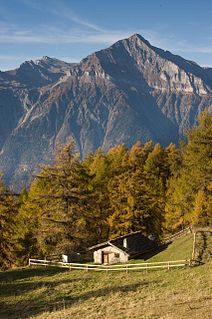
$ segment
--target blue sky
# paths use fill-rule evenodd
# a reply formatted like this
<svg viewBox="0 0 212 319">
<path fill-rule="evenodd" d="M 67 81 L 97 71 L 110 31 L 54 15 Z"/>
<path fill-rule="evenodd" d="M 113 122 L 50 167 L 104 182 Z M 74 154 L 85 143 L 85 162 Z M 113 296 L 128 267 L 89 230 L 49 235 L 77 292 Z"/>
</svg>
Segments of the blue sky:
<svg viewBox="0 0 212 319">
<path fill-rule="evenodd" d="M 118 40 L 129 36 L 135 33 L 139 33 L 154 45 L 194 61 L 203 66 L 212 66 L 212 0 L 206 0 L 91 0 L 0 0 L 0 70 L 5 70 L 17 67 L 24 61 L 39 58 L 45 55 L 58 58 L 70 62 L 79 61 L 91 53 L 106 47 Z"/>
</svg>

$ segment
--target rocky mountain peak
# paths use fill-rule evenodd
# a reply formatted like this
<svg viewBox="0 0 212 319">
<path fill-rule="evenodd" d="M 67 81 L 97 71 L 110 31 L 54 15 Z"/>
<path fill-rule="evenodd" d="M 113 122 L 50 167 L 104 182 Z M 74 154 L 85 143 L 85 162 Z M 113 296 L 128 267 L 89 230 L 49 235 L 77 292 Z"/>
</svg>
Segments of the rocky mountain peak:
<svg viewBox="0 0 212 319">
<path fill-rule="evenodd" d="M 152 46 L 149 41 L 144 38 L 144 37 L 137 33 L 134 34 L 127 39 L 129 42 L 136 43 L 142 45 L 140 44 L 144 44 L 151 48 L 152 48 Z"/>
<path fill-rule="evenodd" d="M 53 59 L 48 56 L 44 56 L 40 59 L 46 61 L 52 60 Z"/>
<path fill-rule="evenodd" d="M 4 72 L 9 76 L 11 80 L 16 82 L 18 86 L 30 87 L 32 88 L 45 86 L 55 82 L 59 80 L 63 76 L 68 73 L 69 70 L 72 66 L 72 64 L 53 58 L 47 57 L 49 56 L 45 56 L 40 59 L 26 61 L 20 65 L 20 67 L 15 70 Z"/>
<path fill-rule="evenodd" d="M 148 84 L 149 89 L 166 90 L 176 92 L 184 92 L 188 94 L 195 92 L 199 94 L 208 94 L 211 90 L 211 79 L 209 78 L 210 72 L 206 71 L 195 63 L 187 60 L 151 45 L 147 40 L 138 34 L 134 34 L 129 38 L 121 40 L 117 42 L 108 48 L 95 53 L 83 60 L 83 68 L 86 74 L 96 76 L 104 74 L 104 78 L 111 78 L 115 81 L 120 83 L 135 84 L 135 82 Z M 145 84 L 142 88 L 147 87 Z"/>
</svg>

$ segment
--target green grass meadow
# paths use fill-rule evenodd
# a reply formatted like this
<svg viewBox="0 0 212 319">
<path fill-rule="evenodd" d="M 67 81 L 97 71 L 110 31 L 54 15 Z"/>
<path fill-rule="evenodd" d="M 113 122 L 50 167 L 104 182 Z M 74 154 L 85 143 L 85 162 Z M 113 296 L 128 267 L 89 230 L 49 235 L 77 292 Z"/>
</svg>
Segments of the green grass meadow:
<svg viewBox="0 0 212 319">
<path fill-rule="evenodd" d="M 101 318 L 108 319 L 125 319 L 129 318 L 140 319 L 181 319 L 186 318 L 211 319 L 212 307 L 212 280 L 211 263 L 209 262 L 203 265 L 196 267 L 173 269 L 152 270 L 147 272 L 134 270 L 128 273 L 122 272 L 99 272 L 75 270 L 69 270 L 54 268 L 33 268 L 17 269 L 0 273 L 0 319 L 20 319 L 24 318 L 51 319 L 97 319 Z M 185 236 L 175 241 L 163 251 L 152 257 L 147 261 L 159 261 L 181 259 L 190 259 L 192 249 L 192 236 Z"/>
</svg>

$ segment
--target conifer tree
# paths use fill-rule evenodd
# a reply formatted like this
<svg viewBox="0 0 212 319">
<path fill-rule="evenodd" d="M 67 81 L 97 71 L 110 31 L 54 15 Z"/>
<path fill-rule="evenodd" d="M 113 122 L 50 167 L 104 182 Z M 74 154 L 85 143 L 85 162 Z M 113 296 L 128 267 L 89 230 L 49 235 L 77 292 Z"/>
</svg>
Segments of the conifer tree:
<svg viewBox="0 0 212 319">
<path fill-rule="evenodd" d="M 80 161 L 79 155 L 76 153 L 74 143 L 71 138 L 65 145 L 60 146 L 56 153 L 53 165 L 43 165 L 41 171 L 38 175 L 30 190 L 28 200 L 24 209 L 34 211 L 33 224 L 36 225 L 34 235 L 37 242 L 38 250 L 42 255 L 46 254 L 59 253 L 67 251 L 76 250 L 89 244 L 89 236 L 88 231 L 91 220 L 91 213 L 89 209 L 89 177 L 85 168 Z"/>
<path fill-rule="evenodd" d="M 211 220 L 211 196 L 212 174 L 212 117 L 206 110 L 198 118 L 199 123 L 188 132 L 188 143 L 183 146 L 182 151 L 182 166 L 177 175 L 170 182 L 167 194 L 168 199 L 166 205 L 166 225 L 168 228 L 177 229 L 177 228 L 200 223 L 209 224 Z"/>
<path fill-rule="evenodd" d="M 85 167 L 86 166 L 88 172 L 91 177 L 90 182 L 90 190 L 92 194 L 89 206 L 91 213 L 91 219 L 92 229 L 90 229 L 91 237 L 93 237 L 93 244 L 103 241 L 108 239 L 109 226 L 108 228 L 107 218 L 110 213 L 110 208 L 107 187 L 110 176 L 110 162 L 106 155 L 104 155 L 102 150 L 100 147 L 94 154 L 93 156 L 89 156 L 89 162 L 87 158 L 84 162 Z"/>
<path fill-rule="evenodd" d="M 147 143 L 142 147 L 140 143 L 136 143 L 129 152 L 129 162 L 128 169 L 122 174 L 113 178 L 110 182 L 109 186 L 112 214 L 109 219 L 111 230 L 111 236 L 122 235 L 129 232 L 140 230 L 147 235 L 154 233 L 160 234 L 162 230 L 163 212 L 162 200 L 164 193 L 161 194 L 161 186 L 162 182 L 159 177 L 160 171 L 159 163 L 162 167 L 162 160 L 159 161 L 155 160 L 156 156 L 153 152 L 158 153 L 152 147 L 152 143 Z"/>
<path fill-rule="evenodd" d="M 18 246 L 17 235 L 18 229 L 17 225 L 18 203 L 16 198 L 13 194 L 4 184 L 2 175 L 0 175 L 0 269 L 6 269 L 10 267 L 15 264 L 16 260 L 16 254 L 19 247 Z"/>
</svg>

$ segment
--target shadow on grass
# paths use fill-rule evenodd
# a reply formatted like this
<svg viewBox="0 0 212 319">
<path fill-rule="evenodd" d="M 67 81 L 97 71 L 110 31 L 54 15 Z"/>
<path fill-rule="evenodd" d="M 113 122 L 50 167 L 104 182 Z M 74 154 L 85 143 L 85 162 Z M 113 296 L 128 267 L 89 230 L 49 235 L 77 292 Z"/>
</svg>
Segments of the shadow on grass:
<svg viewBox="0 0 212 319">
<path fill-rule="evenodd" d="M 161 245 L 154 249 L 148 251 L 142 254 L 136 255 L 138 256 L 133 257 L 133 259 L 138 260 L 142 259 L 143 260 L 147 260 L 163 251 L 165 251 L 169 245 L 170 244 L 164 244 L 162 245 Z"/>
<path fill-rule="evenodd" d="M 122 294 L 136 291 L 139 288 L 144 288 L 150 284 L 144 280 L 134 284 L 113 285 L 108 282 L 107 286 L 96 290 L 89 287 L 89 280 L 93 281 L 94 277 L 92 275 L 84 278 L 80 275 L 75 278 L 62 278 L 55 281 L 49 281 L 44 279 L 39 282 L 18 283 L 8 283 L 7 288 L 5 287 L 4 293 L 2 293 L 2 297 L 7 297 L 7 295 L 12 295 L 12 290 L 14 298 L 7 303 L 3 302 L 0 302 L 0 318 L 9 319 L 9 318 L 18 319 L 22 319 L 41 314 L 41 313 L 61 310 L 65 308 L 68 308 L 77 303 L 85 302 L 91 298 L 97 298 L 106 297 L 112 294 L 118 293 Z M 77 283 L 75 283 L 69 287 L 67 284 L 65 292 L 60 291 L 59 285 L 69 283 L 76 282 L 81 282 L 82 291 L 75 289 Z M 34 295 L 30 298 L 27 292 L 31 293 L 38 288 L 38 295 Z M 26 292 L 26 298 L 16 299 L 17 295 L 22 295 Z M 85 288 L 83 289 L 83 280 L 85 284 Z M 39 288 L 41 288 L 40 294 L 39 292 Z M 43 287 L 45 291 L 41 291 Z"/>
<path fill-rule="evenodd" d="M 13 281 L 17 280 L 30 278 L 38 276 L 52 276 L 58 273 L 65 272 L 69 271 L 66 269 L 55 267 L 50 267 L 46 268 L 42 267 L 37 267 L 35 268 L 20 268 L 16 270 L 10 270 L 2 272 L 0 272 L 0 282 L 9 281 Z"/>
<path fill-rule="evenodd" d="M 51 291 L 56 287 L 59 285 L 64 284 L 69 284 L 75 282 L 79 282 L 82 280 L 78 278 L 65 278 L 52 281 L 49 281 L 41 278 L 41 279 L 34 281 L 36 280 L 25 282 L 11 281 L 4 284 L 0 284 L 1 290 L 0 288 L 0 297 L 10 297 L 8 296 L 14 297 L 22 295 L 22 296 L 25 294 L 30 293 L 36 290 L 43 289 L 47 289 Z M 5 285 L 5 289 L 1 289 L 4 288 L 4 287 Z"/>
</svg>

